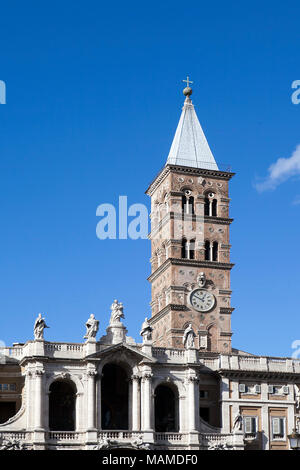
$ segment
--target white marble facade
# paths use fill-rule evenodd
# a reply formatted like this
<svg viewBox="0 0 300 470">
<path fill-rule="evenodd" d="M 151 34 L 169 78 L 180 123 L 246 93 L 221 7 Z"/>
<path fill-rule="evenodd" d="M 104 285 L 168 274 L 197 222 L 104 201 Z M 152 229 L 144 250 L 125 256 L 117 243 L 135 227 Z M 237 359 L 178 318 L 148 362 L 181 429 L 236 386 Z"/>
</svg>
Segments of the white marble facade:
<svg viewBox="0 0 300 470">
<path fill-rule="evenodd" d="M 0 426 L 0 443 L 3 449 L 9 446 L 39 449 L 95 449 L 121 447 L 125 448 L 168 449 L 213 449 L 218 448 L 241 449 L 259 439 L 259 448 L 270 449 L 272 442 L 288 449 L 287 435 L 291 433 L 297 423 L 297 405 L 294 384 L 300 381 L 300 360 L 241 355 L 238 351 L 233 354 L 205 354 L 193 348 L 187 349 L 155 348 L 149 338 L 139 345 L 126 335 L 126 328 L 119 323 L 124 335 L 121 342 L 116 343 L 110 327 L 109 334 L 99 341 L 91 337 L 83 344 L 47 342 L 43 339 L 29 341 L 25 344 L 2 349 L 1 381 L 6 378 L 20 383 L 21 405 L 16 414 Z M 129 392 L 125 397 L 124 408 L 126 416 L 121 429 L 116 429 L 116 423 L 110 429 L 101 415 L 103 411 L 101 382 L 107 374 L 104 370 L 112 365 L 119 366 L 124 372 L 123 382 Z M 60 429 L 51 427 L 49 406 L 52 386 L 55 382 L 71 385 L 74 392 L 73 426 L 71 430 L 63 422 Z M 174 416 L 170 416 L 171 424 L 159 429 L 155 408 L 159 405 L 158 389 L 161 385 L 170 390 L 174 400 Z M 220 426 L 211 425 L 199 416 L 200 403 L 207 401 L 206 388 L 219 395 L 212 407 L 218 407 Z M 271 413 L 276 417 L 282 414 L 284 418 L 284 433 L 272 438 Z M 241 428 L 234 427 L 234 419 L 242 409 L 246 410 Z M 253 424 L 257 418 L 256 429 L 244 429 L 248 409 Z M 277 387 L 274 394 L 270 394 L 272 384 Z M 1 392 L 0 399 L 5 399 L 5 393 Z"/>
</svg>

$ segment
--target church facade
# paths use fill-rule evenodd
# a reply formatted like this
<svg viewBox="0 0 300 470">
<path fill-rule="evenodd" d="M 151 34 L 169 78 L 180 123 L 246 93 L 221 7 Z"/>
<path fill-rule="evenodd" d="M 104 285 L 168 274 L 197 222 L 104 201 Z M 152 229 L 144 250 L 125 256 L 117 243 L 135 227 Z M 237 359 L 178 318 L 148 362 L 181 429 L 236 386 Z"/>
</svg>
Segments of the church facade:
<svg viewBox="0 0 300 470">
<path fill-rule="evenodd" d="M 45 320 L 40 314 L 34 325 L 34 340 L 0 349 L 0 449 L 103 449 L 126 448 L 138 449 L 247 450 L 290 450 L 288 435 L 299 429 L 300 409 L 300 359 L 257 356 L 232 348 L 231 318 L 232 312 L 230 274 L 233 267 L 230 258 L 230 212 L 229 183 L 234 174 L 227 168 L 220 170 L 209 147 L 191 100 L 192 89 L 188 86 L 184 89 L 185 100 L 180 119 L 166 164 L 148 188 L 147 193 L 151 199 L 151 272 L 149 278 L 151 285 L 151 316 L 141 323 L 141 343 L 127 335 L 123 305 L 116 300 L 112 303 L 110 321 L 104 337 L 97 338 L 99 323 L 92 314 L 86 323 L 86 334 L 84 343 L 67 343 L 49 342 L 44 339 Z"/>
</svg>

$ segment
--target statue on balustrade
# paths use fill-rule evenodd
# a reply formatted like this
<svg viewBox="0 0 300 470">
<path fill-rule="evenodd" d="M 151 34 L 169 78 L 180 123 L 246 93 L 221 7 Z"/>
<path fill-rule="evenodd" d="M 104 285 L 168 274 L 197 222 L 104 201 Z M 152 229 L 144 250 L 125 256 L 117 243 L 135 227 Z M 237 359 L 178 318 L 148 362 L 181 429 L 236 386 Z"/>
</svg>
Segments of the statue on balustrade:
<svg viewBox="0 0 300 470">
<path fill-rule="evenodd" d="M 125 318 L 123 311 L 123 304 L 120 302 L 119 304 L 118 300 L 114 300 L 113 304 L 111 306 L 111 310 L 110 325 L 116 324 L 117 323 L 121 323 L 121 318 Z"/>
<path fill-rule="evenodd" d="M 34 325 L 34 339 L 37 340 L 43 340 L 44 338 L 44 328 L 50 328 L 46 325 L 45 318 L 43 318 L 41 313 L 39 313 Z"/>
<path fill-rule="evenodd" d="M 183 342 L 185 349 L 190 349 L 194 347 L 195 346 L 194 339 L 196 335 L 192 327 L 192 326 L 191 322 L 185 330 L 183 336 Z"/>
<path fill-rule="evenodd" d="M 243 419 L 242 415 L 239 411 L 235 417 L 234 420 L 233 426 L 233 430 L 237 430 L 241 431 L 242 429 L 243 423 Z"/>
<path fill-rule="evenodd" d="M 99 321 L 95 319 L 95 315 L 93 314 L 91 314 L 85 325 L 86 325 L 86 333 L 84 337 L 84 339 L 88 339 L 95 338 L 99 329 Z"/>
<path fill-rule="evenodd" d="M 143 342 L 150 341 L 152 340 L 152 333 L 153 329 L 149 323 L 148 319 L 146 316 L 145 320 L 142 325 L 141 329 L 140 334 L 143 338 Z"/>
</svg>

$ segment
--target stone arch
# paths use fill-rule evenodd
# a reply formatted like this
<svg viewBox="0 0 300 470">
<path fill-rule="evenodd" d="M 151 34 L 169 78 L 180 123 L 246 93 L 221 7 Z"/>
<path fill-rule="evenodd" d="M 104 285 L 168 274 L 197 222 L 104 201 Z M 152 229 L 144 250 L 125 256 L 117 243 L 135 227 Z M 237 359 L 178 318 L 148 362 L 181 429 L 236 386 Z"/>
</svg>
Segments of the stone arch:
<svg viewBox="0 0 300 470">
<path fill-rule="evenodd" d="M 186 191 L 190 191 L 192 194 L 193 192 L 194 191 L 192 187 L 188 185 L 185 185 L 180 188 L 180 192 L 184 193 Z"/>
<path fill-rule="evenodd" d="M 62 372 L 51 376 L 46 379 L 48 379 L 45 384 L 45 388 L 48 393 L 49 393 L 51 384 L 56 381 L 59 380 L 67 380 L 71 382 L 75 385 L 77 392 L 77 394 L 82 394 L 84 390 L 83 389 L 83 385 L 80 379 L 77 375 L 73 375 L 70 373 L 63 371 Z"/>
</svg>

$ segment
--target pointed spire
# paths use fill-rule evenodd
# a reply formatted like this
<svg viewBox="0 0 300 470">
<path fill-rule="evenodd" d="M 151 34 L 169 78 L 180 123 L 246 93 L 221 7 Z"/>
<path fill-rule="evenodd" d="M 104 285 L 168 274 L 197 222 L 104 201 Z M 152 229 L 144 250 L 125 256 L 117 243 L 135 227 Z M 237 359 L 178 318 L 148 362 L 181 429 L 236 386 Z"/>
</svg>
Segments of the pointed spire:
<svg viewBox="0 0 300 470">
<path fill-rule="evenodd" d="M 190 98 L 192 90 L 189 86 L 191 82 L 187 76 L 187 80 L 183 80 L 187 83 L 187 87 L 183 91 L 183 93 L 186 97 L 179 122 L 177 128 L 169 154 L 166 164 L 170 164 L 184 166 L 214 170 L 218 170 L 217 164 L 211 151 L 203 131 Z"/>
</svg>

